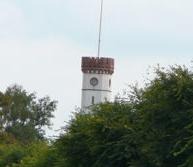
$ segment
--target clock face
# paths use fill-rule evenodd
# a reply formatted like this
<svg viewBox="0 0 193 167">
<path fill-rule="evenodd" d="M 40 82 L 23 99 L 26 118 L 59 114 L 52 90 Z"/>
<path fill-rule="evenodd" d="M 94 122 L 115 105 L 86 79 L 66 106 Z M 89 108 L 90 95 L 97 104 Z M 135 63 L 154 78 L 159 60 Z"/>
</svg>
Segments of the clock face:
<svg viewBox="0 0 193 167">
<path fill-rule="evenodd" d="M 91 78 L 90 83 L 93 87 L 94 86 L 98 85 L 98 79 L 94 77 L 95 78 Z"/>
</svg>

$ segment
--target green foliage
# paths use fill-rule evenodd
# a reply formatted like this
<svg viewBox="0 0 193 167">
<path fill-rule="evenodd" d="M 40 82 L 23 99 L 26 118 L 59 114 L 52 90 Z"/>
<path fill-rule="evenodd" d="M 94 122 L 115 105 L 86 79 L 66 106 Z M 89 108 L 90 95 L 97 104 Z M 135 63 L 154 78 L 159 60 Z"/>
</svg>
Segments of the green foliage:
<svg viewBox="0 0 193 167">
<path fill-rule="evenodd" d="M 44 142 L 38 142 L 28 145 L 24 146 L 24 145 L 18 143 L 6 144 L 0 144 L 0 167 L 53 167 L 57 157 L 55 156 L 54 149 L 46 143 Z"/>
<path fill-rule="evenodd" d="M 128 94 L 128 102 L 100 104 L 95 106 L 86 112 L 82 111 L 75 113 L 74 117 L 64 129 L 64 133 L 53 143 L 49 144 L 44 141 L 39 140 L 43 135 L 42 127 L 50 125 L 50 119 L 52 116 L 52 112 L 55 108 L 55 102 L 47 98 L 37 100 L 36 95 L 28 93 L 20 87 L 16 86 L 8 88 L 6 92 L 0 94 L 0 167 L 193 167 L 193 73 L 185 67 L 175 66 L 167 70 L 156 67 L 155 74 L 155 78 L 146 84 L 144 88 L 139 88 L 134 86 Z M 34 141 L 26 144 L 23 140 Z"/>
<path fill-rule="evenodd" d="M 89 112 L 85 113 L 81 112 L 76 114 L 69 124 L 65 129 L 65 133 L 58 139 L 55 146 L 59 155 L 63 155 L 60 159 L 61 161 L 60 166 L 71 167 L 119 167 L 169 167 L 173 166 L 184 167 L 188 167 L 193 166 L 193 94 L 193 73 L 185 67 L 175 66 L 168 70 L 157 68 L 155 72 L 156 76 L 151 82 L 147 83 L 145 87 L 139 89 L 135 86 L 129 94 L 129 101 L 125 103 L 104 104 L 96 106 Z"/>
<path fill-rule="evenodd" d="M 19 163 L 21 159 L 22 159 L 25 154 L 25 152 L 21 146 L 17 145 L 0 145 L 0 167 L 13 166 L 15 164 Z"/>
<path fill-rule="evenodd" d="M 39 142 L 40 143 L 35 143 L 30 146 L 27 148 L 26 149 L 27 153 L 26 155 L 20 162 L 16 167 L 53 167 L 56 158 L 54 152 L 54 151 L 47 143 Z"/>
<path fill-rule="evenodd" d="M 25 156 L 25 149 L 16 141 L 14 137 L 8 134 L 4 133 L 0 135 L 0 167 L 10 167 L 14 165 L 15 164 L 19 163 L 21 159 Z"/>
<path fill-rule="evenodd" d="M 36 95 L 33 93 L 29 93 L 20 86 L 16 85 L 13 86 L 6 89 L 5 93 L 0 93 L 0 131 L 9 133 L 19 140 L 25 142 L 30 142 L 34 140 L 43 139 L 44 133 L 43 127 L 48 126 L 48 127 L 51 125 L 50 120 L 53 116 L 53 112 L 56 108 L 56 101 L 51 101 L 49 97 L 45 97 L 40 99 L 37 99 Z"/>
<path fill-rule="evenodd" d="M 136 142 L 139 137 L 137 133 L 138 129 L 135 125 L 137 123 L 136 114 L 130 105 L 110 104 L 103 104 L 95 107 L 91 112 L 87 113 L 77 113 L 75 117 L 71 122 L 69 126 L 66 127 L 66 133 L 56 142 L 56 146 L 60 154 L 64 155 L 64 161 L 65 165 L 71 167 L 80 166 L 89 167 L 93 166 L 94 167 L 123 166 L 127 166 L 131 164 L 139 159 L 138 147 Z"/>
<path fill-rule="evenodd" d="M 4 93 L 0 92 L 0 167 L 46 167 L 53 166 L 51 162 L 55 157 L 53 149 L 48 145 L 44 139 L 44 127 L 50 127 L 51 125 L 50 119 L 53 117 L 53 112 L 56 108 L 56 101 L 51 101 L 49 97 L 44 97 L 38 100 L 35 93 L 29 93 L 20 86 L 15 85 L 7 88 L 7 89 Z"/>
<path fill-rule="evenodd" d="M 141 133 L 143 133 L 145 142 L 142 148 L 146 150 L 144 153 L 148 156 L 148 161 L 152 163 L 153 166 L 163 167 L 180 166 L 187 160 L 188 156 L 184 154 L 180 154 L 176 152 L 179 148 L 184 148 L 183 144 L 185 140 L 192 136 L 188 131 L 187 127 L 188 127 L 192 124 L 193 120 L 193 75 L 191 71 L 184 67 L 176 66 L 178 67 L 171 67 L 171 69 L 167 71 L 164 71 L 160 69 L 156 69 L 156 76 L 154 80 L 144 89 L 140 98 L 140 102 L 137 107 L 142 116 L 141 122 L 143 126 Z M 193 154 L 188 154 L 191 156 Z"/>
</svg>

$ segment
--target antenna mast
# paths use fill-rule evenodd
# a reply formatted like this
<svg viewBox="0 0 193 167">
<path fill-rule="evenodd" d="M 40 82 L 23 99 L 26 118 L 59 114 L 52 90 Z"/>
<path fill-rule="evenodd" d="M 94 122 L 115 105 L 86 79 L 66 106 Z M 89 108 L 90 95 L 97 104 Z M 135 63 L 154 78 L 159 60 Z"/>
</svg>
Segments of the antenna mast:
<svg viewBox="0 0 193 167">
<path fill-rule="evenodd" d="M 100 56 L 101 42 L 101 38 L 102 26 L 103 12 L 103 0 L 101 0 L 101 5 L 100 18 L 99 29 L 99 33 L 98 46 L 98 59 Z"/>
</svg>

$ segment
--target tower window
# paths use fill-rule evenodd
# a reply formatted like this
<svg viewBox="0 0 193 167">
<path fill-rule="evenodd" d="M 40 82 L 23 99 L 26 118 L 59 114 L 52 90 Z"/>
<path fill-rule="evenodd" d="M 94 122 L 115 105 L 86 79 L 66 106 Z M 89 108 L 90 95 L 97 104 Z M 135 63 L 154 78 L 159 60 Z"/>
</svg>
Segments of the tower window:
<svg viewBox="0 0 193 167">
<path fill-rule="evenodd" d="M 104 98 L 105 100 L 106 103 L 108 101 L 107 98 L 107 97 Z"/>
<path fill-rule="evenodd" d="M 95 103 L 95 98 L 96 97 L 92 96 L 92 101 L 91 102 L 93 106 Z"/>
<path fill-rule="evenodd" d="M 109 79 L 109 89 L 111 86 L 111 79 Z"/>
</svg>

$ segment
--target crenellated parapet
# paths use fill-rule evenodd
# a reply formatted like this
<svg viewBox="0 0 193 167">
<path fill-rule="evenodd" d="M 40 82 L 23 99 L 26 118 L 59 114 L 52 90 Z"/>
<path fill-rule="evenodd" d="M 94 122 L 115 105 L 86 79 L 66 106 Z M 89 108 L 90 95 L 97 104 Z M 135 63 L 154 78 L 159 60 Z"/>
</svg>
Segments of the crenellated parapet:
<svg viewBox="0 0 193 167">
<path fill-rule="evenodd" d="M 82 72 L 85 73 L 90 73 L 107 74 L 113 74 L 114 72 L 114 60 L 113 58 L 97 57 L 82 57 Z"/>
</svg>

